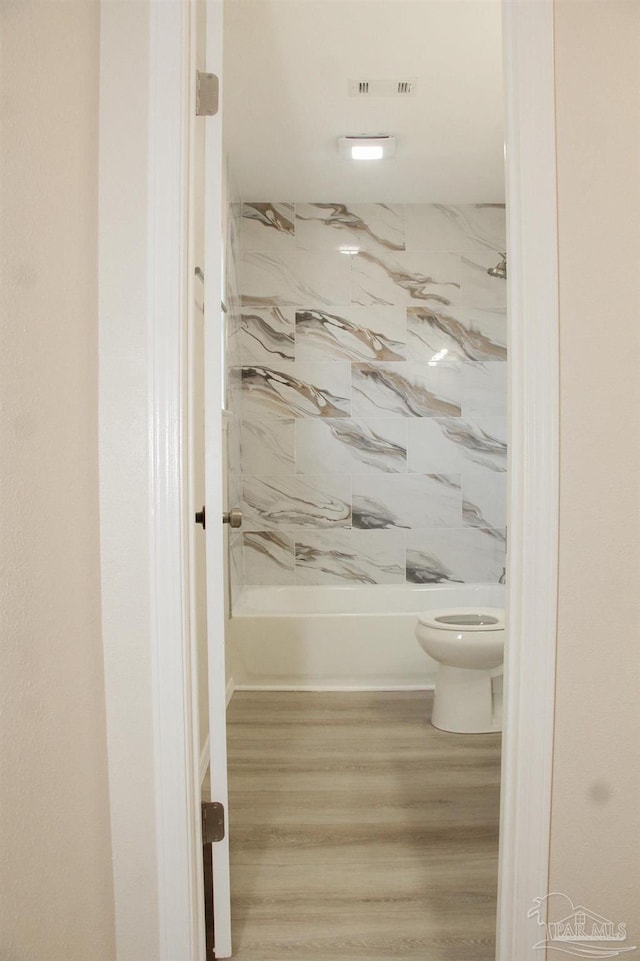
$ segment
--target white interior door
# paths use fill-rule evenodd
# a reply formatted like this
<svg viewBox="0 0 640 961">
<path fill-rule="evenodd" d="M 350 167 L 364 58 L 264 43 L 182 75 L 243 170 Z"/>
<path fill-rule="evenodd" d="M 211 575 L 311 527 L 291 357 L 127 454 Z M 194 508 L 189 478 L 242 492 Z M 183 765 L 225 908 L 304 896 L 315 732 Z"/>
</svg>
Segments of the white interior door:
<svg viewBox="0 0 640 961">
<path fill-rule="evenodd" d="M 222 526 L 225 463 L 221 405 L 223 359 L 221 329 L 222 273 L 222 189 L 221 114 L 197 117 L 193 111 L 190 144 L 191 201 L 190 206 L 190 270 L 193 288 L 190 330 L 190 365 L 191 505 L 196 512 L 206 505 L 206 530 L 195 529 L 192 548 L 192 621 L 198 641 L 194 669 L 197 674 L 201 767 L 209 766 L 208 796 L 227 810 L 225 623 L 224 607 L 226 554 Z M 199 0 L 192 8 L 192 59 L 198 71 L 221 76 L 222 28 L 221 4 L 215 0 Z M 226 826 L 224 838 L 212 844 L 213 894 L 213 943 L 216 959 L 231 956 L 229 852 Z"/>
<path fill-rule="evenodd" d="M 211 799 L 220 802 L 228 812 L 226 723 L 225 614 L 225 569 L 226 557 L 222 521 L 224 502 L 224 473 L 226 469 L 221 405 L 223 369 L 222 308 L 223 223 L 222 197 L 222 97 L 217 115 L 205 118 L 204 227 L 204 270 L 206 279 L 204 356 L 205 370 L 205 485 L 209 522 L 206 529 L 208 671 L 209 702 L 210 786 Z M 228 829 L 224 839 L 213 844 L 214 938 L 216 958 L 228 958 L 231 954 L 231 926 L 229 848 Z M 222 3 L 215 0 L 206 3 L 206 69 L 222 80 Z"/>
</svg>

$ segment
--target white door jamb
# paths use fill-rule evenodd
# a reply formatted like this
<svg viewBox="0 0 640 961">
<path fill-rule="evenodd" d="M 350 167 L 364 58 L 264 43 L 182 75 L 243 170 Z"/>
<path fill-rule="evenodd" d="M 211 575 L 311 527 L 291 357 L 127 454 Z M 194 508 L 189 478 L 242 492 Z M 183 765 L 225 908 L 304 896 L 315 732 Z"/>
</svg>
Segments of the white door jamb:
<svg viewBox="0 0 640 961">
<path fill-rule="evenodd" d="M 559 476 L 559 348 L 553 0 L 503 0 L 506 104 L 506 145 L 509 302 L 510 434 L 507 621 L 508 639 L 505 660 L 505 707 L 501 803 L 497 943 L 497 961 L 532 961 L 540 955 L 534 946 L 541 938 L 537 920 L 527 916 L 535 898 L 548 893 L 557 607 Z"/>
<path fill-rule="evenodd" d="M 148 345 L 151 466 L 150 560 L 152 624 L 151 646 L 153 674 L 160 961 L 201 961 L 204 957 L 202 901 L 203 896 L 201 840 L 199 815 L 200 803 L 199 758 L 195 739 L 188 570 L 188 503 L 187 486 L 186 407 L 188 263 L 188 138 L 192 80 L 189 3 L 151 1 L 149 112 L 149 204 L 148 209 L 149 279 Z"/>
</svg>

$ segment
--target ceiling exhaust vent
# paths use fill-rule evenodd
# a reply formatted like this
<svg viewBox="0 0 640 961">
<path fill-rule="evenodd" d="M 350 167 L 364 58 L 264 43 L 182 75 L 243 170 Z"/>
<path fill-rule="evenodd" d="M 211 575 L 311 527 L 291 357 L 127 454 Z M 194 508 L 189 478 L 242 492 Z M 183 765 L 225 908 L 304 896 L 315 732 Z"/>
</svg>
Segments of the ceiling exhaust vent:
<svg viewBox="0 0 640 961">
<path fill-rule="evenodd" d="M 349 96 L 386 97 L 396 97 L 400 96 L 404 97 L 416 94 L 416 79 L 392 79 L 390 80 L 350 80 L 348 84 L 349 92 Z"/>
</svg>

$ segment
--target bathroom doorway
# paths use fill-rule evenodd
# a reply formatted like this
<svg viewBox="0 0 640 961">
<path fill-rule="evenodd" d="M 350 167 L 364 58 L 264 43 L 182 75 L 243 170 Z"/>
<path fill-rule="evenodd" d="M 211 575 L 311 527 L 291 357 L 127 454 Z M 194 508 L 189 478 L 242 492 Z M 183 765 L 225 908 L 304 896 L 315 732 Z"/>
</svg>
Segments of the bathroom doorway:
<svg viewBox="0 0 640 961">
<path fill-rule="evenodd" d="M 503 750 L 498 958 L 534 959 L 535 921 L 525 921 L 533 900 L 547 888 L 557 575 L 558 349 L 557 258 L 552 0 L 533 3 L 504 2 L 507 93 L 510 257 L 511 458 L 508 602 L 511 643 L 507 659 L 506 723 Z M 183 390 L 181 348 L 170 298 L 151 296 L 143 279 L 140 293 L 149 315 L 147 352 L 140 362 L 152 385 L 148 427 L 154 458 L 148 462 L 153 492 L 149 541 L 152 602 L 163 615 L 153 623 L 148 687 L 158 695 L 156 723 L 145 744 L 155 772 L 157 843 L 172 856 L 158 862 L 158 898 L 163 932 L 170 931 L 180 955 L 197 955 L 188 947 L 197 940 L 198 895 L 191 885 L 193 812 L 187 802 L 183 783 L 191 770 L 192 746 L 183 705 L 189 697 L 188 634 L 175 615 L 184 605 L 181 559 L 176 547 L 184 504 L 176 452 L 181 441 Z M 157 281 L 166 279 L 172 295 L 183 281 L 182 264 L 176 253 L 183 242 L 182 225 L 172 216 L 184 198 L 179 159 L 170 166 L 157 161 L 175 153 L 185 128 L 185 98 L 166 94 L 180 88 L 185 42 L 177 4 L 153 3 L 154 27 L 151 61 L 141 60 L 118 42 L 118 32 L 102 34 L 101 71 L 106 83 L 119 84 L 124 59 L 145 90 L 148 75 L 150 96 L 138 109 L 152 135 L 147 146 L 139 145 L 149 164 L 129 163 L 132 175 L 143 179 L 150 173 L 155 200 L 150 221 L 144 205 L 116 232 L 118 243 L 105 245 L 115 262 L 126 268 L 130 223 L 138 223 L 143 237 L 158 215 L 165 218 L 161 245 L 152 230 L 148 247 L 151 275 Z M 101 181 L 116 190 L 122 176 L 113 152 L 101 155 Z M 114 850 L 126 869 L 132 856 L 122 835 L 115 834 Z M 109 401 L 119 389 L 119 380 L 106 369 L 102 394 Z M 118 431 L 120 425 L 108 402 L 103 405 L 104 424 Z M 140 452 L 137 447 L 120 465 L 138 469 Z M 107 693 L 109 705 L 122 703 L 115 679 Z M 141 353 L 135 332 L 127 341 L 135 357 Z M 104 597 L 105 614 L 114 612 L 113 599 Z M 112 241 L 114 230 L 108 224 L 103 233 Z M 110 144 L 108 128 L 100 144 Z M 122 771 L 115 758 L 114 777 Z M 116 322 L 106 310 L 105 323 Z"/>
<path fill-rule="evenodd" d="M 398 738 L 399 717 L 425 751 L 432 735 L 435 754 L 412 756 L 421 777 L 414 784 L 391 763 L 391 775 L 413 801 L 385 807 L 383 787 L 373 816 L 333 826 L 352 838 L 338 845 L 345 860 L 357 864 L 368 823 L 379 826 L 368 838 L 373 851 L 393 850 L 384 834 L 413 806 L 423 825 L 413 838 L 429 836 L 430 850 L 446 836 L 482 842 L 482 878 L 446 888 L 444 862 L 409 893 L 386 904 L 390 927 L 398 929 L 398 905 L 415 915 L 405 934 L 380 928 L 373 942 L 367 921 L 337 932 L 340 879 L 327 877 L 325 926 L 317 909 L 311 951 L 358 956 L 387 957 L 394 936 L 410 958 L 462 950 L 467 958 L 493 958 L 497 883 L 499 736 L 446 735 L 427 726 L 434 672 L 413 637 L 414 608 L 400 596 L 429 586 L 496 585 L 504 580 L 507 464 L 506 381 L 506 283 L 499 269 L 506 250 L 502 113 L 501 4 L 241 3 L 227 5 L 225 67 L 228 168 L 227 288 L 229 505 L 243 508 L 244 529 L 229 534 L 231 681 L 236 690 L 229 707 L 231 810 L 237 809 L 235 950 L 240 958 L 279 956 L 295 946 L 292 889 L 298 890 L 300 918 L 312 899 L 302 873 L 282 898 L 288 923 L 278 913 L 273 877 L 287 871 L 284 853 L 313 852 L 319 838 L 302 791 L 307 831 L 298 832 L 285 818 L 287 771 L 295 783 L 316 784 L 325 752 L 332 755 L 336 782 L 341 768 L 331 736 L 336 718 L 354 717 L 355 730 L 375 731 L 384 757 L 386 737 Z M 340 136 L 365 133 L 396 137 L 395 156 L 376 165 L 342 159 Z M 426 773 L 459 765 L 467 771 L 470 806 L 481 799 L 482 814 L 462 810 L 464 787 L 458 782 L 429 803 Z M 357 769 L 351 788 L 335 788 L 358 804 L 357 773 L 380 772 L 380 755 L 362 742 L 358 759 L 346 753 L 343 766 Z M 386 902 L 382 892 L 363 885 L 347 913 Z M 465 932 L 453 904 L 473 904 Z M 327 812 L 336 810 L 326 786 L 319 789 Z M 298 750 L 309 766 L 292 772 Z M 447 933 L 442 926 L 443 909 L 454 923 Z M 454 762 L 454 741 L 467 760 Z M 342 738 L 350 748 L 354 739 L 345 725 Z"/>
</svg>

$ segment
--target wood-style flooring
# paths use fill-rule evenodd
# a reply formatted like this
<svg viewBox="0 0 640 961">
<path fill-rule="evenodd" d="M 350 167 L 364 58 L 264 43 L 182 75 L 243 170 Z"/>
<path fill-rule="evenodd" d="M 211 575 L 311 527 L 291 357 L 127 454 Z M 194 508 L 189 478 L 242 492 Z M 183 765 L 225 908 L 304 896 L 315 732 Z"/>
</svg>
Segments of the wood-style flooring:
<svg viewBox="0 0 640 961">
<path fill-rule="evenodd" d="M 428 725 L 432 696 L 429 692 L 375 693 L 292 693 L 236 692 L 228 710 L 229 796 L 234 957 L 239 961 L 385 961 L 398 958 L 414 961 L 494 961 L 500 758 L 500 735 L 454 735 L 441 732 Z"/>
</svg>

